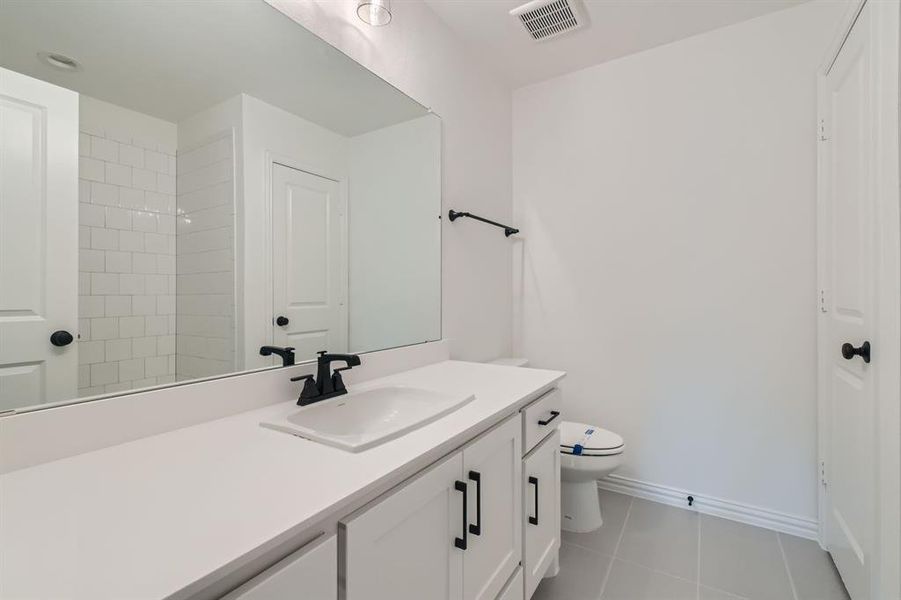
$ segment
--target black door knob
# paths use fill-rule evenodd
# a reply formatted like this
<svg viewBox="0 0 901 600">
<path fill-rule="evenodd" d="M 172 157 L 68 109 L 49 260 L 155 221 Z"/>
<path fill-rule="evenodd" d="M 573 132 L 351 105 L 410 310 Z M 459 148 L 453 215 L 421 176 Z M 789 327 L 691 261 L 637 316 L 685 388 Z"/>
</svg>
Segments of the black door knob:
<svg viewBox="0 0 901 600">
<path fill-rule="evenodd" d="M 865 341 L 861 346 L 856 348 L 851 343 L 844 343 L 841 348 L 842 355 L 845 359 L 850 360 L 859 355 L 865 363 L 870 363 L 870 355 L 871 347 L 869 341 Z"/>
<path fill-rule="evenodd" d="M 52 345 L 59 347 L 68 346 L 74 339 L 72 334 L 67 331 L 63 330 L 59 330 L 52 333 L 50 337 L 50 341 Z"/>
<path fill-rule="evenodd" d="M 288 325 L 290 320 L 286 317 L 281 315 L 277 317 L 275 321 L 277 325 L 283 327 Z"/>
</svg>

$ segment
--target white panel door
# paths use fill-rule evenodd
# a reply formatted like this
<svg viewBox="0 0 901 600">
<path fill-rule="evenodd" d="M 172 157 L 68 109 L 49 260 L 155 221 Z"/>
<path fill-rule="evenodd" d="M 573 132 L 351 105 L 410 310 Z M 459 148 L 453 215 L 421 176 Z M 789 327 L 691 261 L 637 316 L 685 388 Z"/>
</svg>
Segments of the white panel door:
<svg viewBox="0 0 901 600">
<path fill-rule="evenodd" d="M 872 3 L 865 6 L 823 84 L 820 101 L 824 129 L 820 146 L 821 164 L 820 246 L 822 299 L 819 323 L 821 380 L 825 406 L 826 448 L 825 541 L 852 598 L 859 600 L 871 598 L 870 583 L 874 545 L 876 423 L 875 418 L 874 370 L 878 368 L 878 348 L 870 348 L 874 358 L 871 362 L 847 350 L 863 348 L 873 337 L 874 329 L 876 245 L 874 166 L 877 162 L 874 150 L 875 121 L 873 84 Z"/>
<path fill-rule="evenodd" d="M 339 536 L 343 536 L 344 557 L 343 576 L 346 589 L 343 600 L 462 600 L 463 556 L 466 551 L 457 544 L 468 536 L 462 531 L 466 524 L 463 515 L 466 483 L 459 480 L 463 464 L 461 453 L 456 453 L 361 513 L 342 522 Z"/>
<path fill-rule="evenodd" d="M 525 598 L 530 598 L 558 554 L 561 540 L 560 491 L 560 430 L 556 430 L 523 459 L 523 513 L 524 542 L 523 563 Z"/>
<path fill-rule="evenodd" d="M 464 468 L 463 475 L 468 484 L 468 497 L 469 537 L 467 550 L 464 554 L 464 597 L 468 600 L 494 600 L 519 564 L 521 556 L 521 507 L 522 503 L 521 480 L 521 417 L 517 414 L 466 447 L 463 453 Z"/>
<path fill-rule="evenodd" d="M 57 330 L 77 335 L 78 222 L 78 95 L 74 92 L 7 70 L 0 68 L 0 410 L 76 398 L 77 394 L 77 342 L 58 347 L 51 344 L 50 335 Z"/>
<path fill-rule="evenodd" d="M 346 263 L 346 202 L 338 182 L 275 163 L 272 176 L 273 279 L 273 344 L 294 347 L 298 361 L 313 359 L 318 351 L 345 352 L 347 348 Z"/>
</svg>

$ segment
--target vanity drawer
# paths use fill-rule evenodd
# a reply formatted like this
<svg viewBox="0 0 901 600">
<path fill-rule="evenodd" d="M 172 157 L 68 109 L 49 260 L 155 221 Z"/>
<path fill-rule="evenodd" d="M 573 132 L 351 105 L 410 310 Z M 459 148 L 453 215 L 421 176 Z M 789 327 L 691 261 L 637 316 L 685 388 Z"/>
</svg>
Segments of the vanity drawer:
<svg viewBox="0 0 901 600">
<path fill-rule="evenodd" d="M 562 394 L 559 388 L 554 388 L 527 406 L 522 410 L 523 424 L 523 454 L 525 455 L 549 434 L 556 429 L 562 418 Z"/>
</svg>

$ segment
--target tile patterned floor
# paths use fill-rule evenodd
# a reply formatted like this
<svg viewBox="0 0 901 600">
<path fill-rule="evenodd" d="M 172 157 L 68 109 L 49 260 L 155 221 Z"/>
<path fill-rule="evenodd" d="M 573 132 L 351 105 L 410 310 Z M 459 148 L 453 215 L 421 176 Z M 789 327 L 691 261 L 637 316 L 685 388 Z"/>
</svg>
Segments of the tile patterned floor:
<svg viewBox="0 0 901 600">
<path fill-rule="evenodd" d="M 600 491 L 605 526 L 598 531 L 586 534 L 563 533 L 559 576 L 543 580 L 532 600 L 848 600 L 848 596 L 828 555 L 814 542 L 800 538 L 615 493 Z"/>
</svg>

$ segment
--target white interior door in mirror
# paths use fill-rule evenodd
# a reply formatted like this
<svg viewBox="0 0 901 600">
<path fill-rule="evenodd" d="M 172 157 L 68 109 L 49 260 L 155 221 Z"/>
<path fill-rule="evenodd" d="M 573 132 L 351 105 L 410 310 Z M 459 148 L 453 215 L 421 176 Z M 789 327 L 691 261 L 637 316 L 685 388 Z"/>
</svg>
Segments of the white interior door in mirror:
<svg viewBox="0 0 901 600">
<path fill-rule="evenodd" d="M 341 185 L 333 180 L 275 163 L 272 178 L 273 279 L 273 344 L 294 347 L 297 361 L 313 359 L 318 351 L 345 352 L 347 348 L 347 272 L 346 229 L 347 201 Z"/>
<path fill-rule="evenodd" d="M 77 337 L 78 213 L 78 95 L 71 91 L 4 69 L 0 69 L 0 239 L 0 410 L 75 398 L 77 390 L 77 344 L 73 342 L 55 347 L 49 340 L 54 331 L 64 331 Z"/>
</svg>

